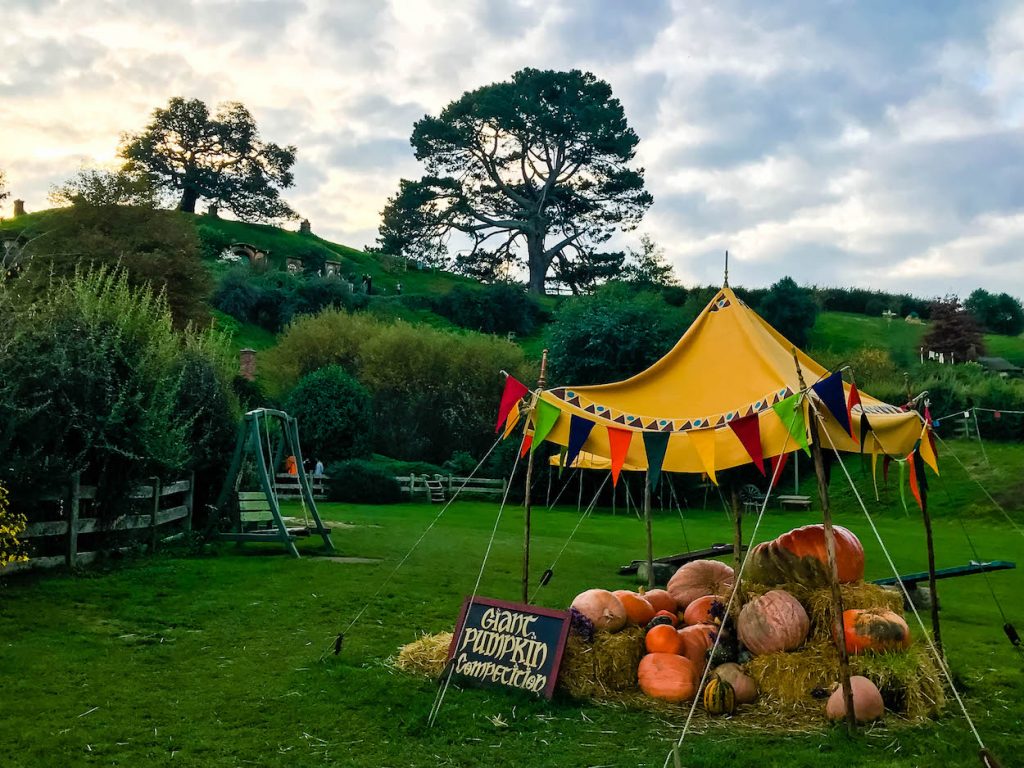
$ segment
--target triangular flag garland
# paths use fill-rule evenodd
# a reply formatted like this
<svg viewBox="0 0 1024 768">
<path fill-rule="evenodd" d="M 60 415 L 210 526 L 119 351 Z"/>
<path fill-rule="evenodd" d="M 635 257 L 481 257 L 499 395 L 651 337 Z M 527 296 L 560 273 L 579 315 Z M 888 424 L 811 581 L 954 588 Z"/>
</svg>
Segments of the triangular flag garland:
<svg viewBox="0 0 1024 768">
<path fill-rule="evenodd" d="M 520 458 L 523 458 L 530 449 L 533 443 L 534 437 L 533 432 L 528 432 L 524 435 L 520 451 Z"/>
<path fill-rule="evenodd" d="M 871 452 L 871 468 L 872 478 L 876 501 L 879 500 L 877 477 L 877 468 L 878 452 Z"/>
<path fill-rule="evenodd" d="M 506 419 L 503 435 L 503 439 L 507 439 L 521 419 L 521 411 L 517 403 L 517 406 L 510 410 Z"/>
<path fill-rule="evenodd" d="M 809 457 L 810 453 L 806 431 L 806 423 L 800 396 L 798 392 L 772 405 L 773 409 L 797 443 Z"/>
<path fill-rule="evenodd" d="M 534 451 L 539 444 L 544 440 L 551 431 L 561 414 L 561 410 L 557 407 L 543 400 L 538 400 L 534 417 L 534 441 L 530 451 Z"/>
<path fill-rule="evenodd" d="M 642 432 L 648 467 L 647 474 L 648 482 L 652 491 L 656 488 L 660 475 L 670 436 L 668 433 L 650 432 Z"/>
<path fill-rule="evenodd" d="M 559 464 L 558 462 L 559 470 L 558 475 L 560 479 L 564 469 L 567 464 L 566 458 L 567 454 L 567 450 L 565 446 L 559 448 Z"/>
<path fill-rule="evenodd" d="M 919 450 L 914 452 L 914 459 L 912 463 L 911 468 L 917 482 L 918 490 L 918 494 L 917 499 L 922 512 L 927 512 L 927 499 L 928 483 L 925 471 L 923 458 Z"/>
<path fill-rule="evenodd" d="M 859 440 L 861 448 L 861 452 L 863 454 L 866 438 L 872 428 L 871 427 L 866 413 L 862 412 L 860 416 L 860 421 L 859 428 L 860 433 Z"/>
<path fill-rule="evenodd" d="M 922 459 L 932 470 L 938 476 L 939 472 L 937 461 L 937 457 L 933 440 L 934 440 L 931 430 L 926 423 L 923 429 L 918 451 Z"/>
<path fill-rule="evenodd" d="M 775 488 L 781 480 L 782 474 L 788 461 L 789 453 L 785 453 L 771 457 L 771 474 L 772 484 L 771 489 Z"/>
<path fill-rule="evenodd" d="M 715 472 L 715 429 L 704 429 L 702 430 L 691 430 L 686 433 L 690 438 L 694 447 L 707 474 L 711 481 L 717 486 L 718 484 Z"/>
<path fill-rule="evenodd" d="M 576 459 L 590 435 L 595 423 L 588 419 L 572 414 L 570 415 L 570 422 L 567 451 L 565 464 L 570 465 Z"/>
<path fill-rule="evenodd" d="M 859 405 L 863 409 L 859 391 L 856 386 L 855 382 L 851 382 L 850 389 L 847 399 L 847 419 L 851 436 L 855 441 L 859 440 L 852 427 L 854 422 L 853 417 L 853 408 Z M 862 435 L 859 441 L 861 444 L 863 453 L 863 436 L 866 417 L 862 409 L 860 424 Z"/>
<path fill-rule="evenodd" d="M 765 477 L 765 471 L 760 436 L 759 417 L 757 413 L 730 421 L 728 425 L 739 440 L 761 474 Z"/>
<path fill-rule="evenodd" d="M 495 433 L 500 431 L 514 405 L 526 395 L 529 391 L 527 387 L 512 376 L 507 376 L 504 389 L 499 406 L 498 416 L 495 429 Z"/>
<path fill-rule="evenodd" d="M 905 492 L 906 480 L 906 466 L 907 462 L 904 460 L 898 460 L 899 470 L 899 485 L 900 499 L 903 507 L 906 513 L 909 513 L 909 509 L 906 500 Z"/>
<path fill-rule="evenodd" d="M 850 426 L 847 403 L 844 394 L 842 373 L 838 371 L 811 386 L 811 390 L 816 393 L 827 409 L 846 432 L 850 433 Z"/>
<path fill-rule="evenodd" d="M 611 471 L 613 482 L 613 487 L 617 485 L 617 481 L 622 467 L 624 465 L 629 446 L 633 435 L 633 431 L 615 428 L 611 427 L 607 427 L 610 451 Z"/>
<path fill-rule="evenodd" d="M 924 504 L 922 497 L 922 486 L 919 481 L 918 468 L 919 455 L 917 449 L 908 455 L 906 463 L 909 465 L 909 485 L 912 493 L 919 507 L 923 512 Z"/>
</svg>

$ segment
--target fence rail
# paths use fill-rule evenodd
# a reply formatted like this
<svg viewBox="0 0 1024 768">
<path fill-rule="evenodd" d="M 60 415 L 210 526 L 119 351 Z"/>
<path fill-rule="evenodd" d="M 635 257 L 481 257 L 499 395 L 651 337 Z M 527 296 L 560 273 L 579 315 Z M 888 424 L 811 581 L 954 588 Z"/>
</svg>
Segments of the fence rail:
<svg viewBox="0 0 1024 768">
<path fill-rule="evenodd" d="M 301 491 L 298 476 L 281 472 L 275 476 L 276 493 L 279 499 L 301 499 Z M 326 498 L 325 483 L 329 478 L 322 476 L 315 476 L 307 474 L 314 500 L 321 500 Z"/>
<path fill-rule="evenodd" d="M 183 532 L 191 531 L 194 477 L 184 480 L 179 480 L 162 485 L 157 481 L 154 485 L 138 486 L 129 494 L 129 498 L 139 501 L 152 500 L 151 511 L 138 514 L 126 514 L 106 522 L 97 517 L 80 515 L 82 500 L 96 500 L 97 487 L 80 485 L 77 477 L 72 479 L 64 493 L 52 493 L 41 496 L 40 502 L 62 502 L 64 519 L 29 522 L 22 537 L 28 541 L 64 536 L 63 554 L 33 557 L 26 562 L 10 564 L 0 570 L 0 576 L 18 571 L 67 565 L 73 567 L 91 563 L 104 551 L 125 551 L 131 547 L 108 547 L 93 551 L 79 551 L 78 536 L 84 534 L 89 535 L 148 529 L 150 551 L 155 550 L 160 538 L 159 528 L 178 521 L 184 521 Z M 166 498 L 178 495 L 178 503 L 168 506 L 163 505 Z"/>
<path fill-rule="evenodd" d="M 411 474 L 407 476 L 399 476 L 395 478 L 399 484 L 403 493 L 408 493 L 411 497 L 420 492 L 429 499 L 431 490 L 427 483 L 440 483 L 450 495 L 462 488 L 464 493 L 503 495 L 508 486 L 506 478 L 472 478 L 450 475 L 446 476 L 438 474 L 432 475 L 421 475 Z"/>
</svg>

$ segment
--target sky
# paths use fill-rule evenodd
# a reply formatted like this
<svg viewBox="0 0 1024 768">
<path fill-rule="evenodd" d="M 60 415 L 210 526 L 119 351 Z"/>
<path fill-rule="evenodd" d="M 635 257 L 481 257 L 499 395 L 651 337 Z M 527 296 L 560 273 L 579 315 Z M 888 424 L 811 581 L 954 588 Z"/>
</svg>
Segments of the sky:
<svg viewBox="0 0 1024 768">
<path fill-rule="evenodd" d="M 358 247 L 374 242 L 381 209 L 401 180 L 422 174 L 408 141 L 414 121 L 479 86 L 506 79 L 519 68 L 584 69 L 609 82 L 640 139 L 637 157 L 655 201 L 638 230 L 617 239 L 627 247 L 647 232 L 661 245 L 683 283 L 719 283 L 726 248 L 733 284 L 764 286 L 787 274 L 806 284 L 861 286 L 929 295 L 968 294 L 975 286 L 1024 296 L 1024 2 L 777 0 L 767 2 L 625 0 L 203 0 L 1 0 L 0 5 L 0 162 L 10 191 L 32 210 L 47 207 L 47 190 L 82 167 L 115 167 L 121 133 L 143 129 L 152 110 L 174 96 L 243 103 L 254 113 L 265 139 L 298 147 L 296 182 L 285 198 L 324 237 Z"/>
</svg>

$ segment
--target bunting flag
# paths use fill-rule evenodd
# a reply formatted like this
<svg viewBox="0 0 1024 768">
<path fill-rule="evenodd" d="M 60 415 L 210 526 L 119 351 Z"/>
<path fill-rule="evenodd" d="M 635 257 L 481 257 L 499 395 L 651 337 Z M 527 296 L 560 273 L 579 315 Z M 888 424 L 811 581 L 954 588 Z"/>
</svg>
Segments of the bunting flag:
<svg viewBox="0 0 1024 768">
<path fill-rule="evenodd" d="M 906 479 L 906 461 L 898 461 L 899 469 L 899 485 L 900 499 L 903 507 L 906 513 L 909 514 L 909 510 L 907 505 L 905 493 Z"/>
<path fill-rule="evenodd" d="M 521 411 L 518 405 L 510 410 L 506 419 L 503 435 L 503 439 L 507 439 L 521 419 Z"/>
<path fill-rule="evenodd" d="M 590 420 L 571 413 L 570 422 L 567 451 L 565 464 L 570 465 L 575 461 L 581 451 L 591 432 L 594 426 L 594 422 Z"/>
<path fill-rule="evenodd" d="M 690 438 L 704 468 L 711 481 L 718 486 L 715 470 L 715 429 L 703 429 L 701 430 L 691 430 L 686 433 Z"/>
<path fill-rule="evenodd" d="M 891 455 L 885 454 L 883 462 L 883 480 L 886 487 L 888 483 L 889 470 L 892 460 Z"/>
<path fill-rule="evenodd" d="M 739 440 L 750 457 L 762 475 L 765 476 L 765 471 L 760 437 L 759 420 L 759 415 L 755 413 L 728 422 L 728 425 Z"/>
<path fill-rule="evenodd" d="M 916 449 L 907 456 L 907 463 L 909 466 L 909 485 L 912 493 L 919 507 L 923 512 L 924 506 L 922 495 L 922 485 L 919 481 L 918 465 L 919 459 L 919 449 Z"/>
<path fill-rule="evenodd" d="M 878 452 L 871 452 L 871 469 L 873 485 L 876 501 L 879 501 L 879 496 L 877 478 L 877 466 Z"/>
<path fill-rule="evenodd" d="M 532 432 L 528 432 L 524 434 L 522 444 L 520 450 L 520 458 L 523 458 L 530 449 L 533 443 L 534 436 Z"/>
<path fill-rule="evenodd" d="M 848 434 L 851 430 L 848 407 L 845 396 L 841 372 L 837 371 L 826 378 L 814 384 L 811 388 L 840 425 Z"/>
<path fill-rule="evenodd" d="M 860 436 L 859 440 L 861 447 L 861 453 L 863 453 L 865 441 L 868 434 L 871 430 L 871 427 L 866 413 L 862 412 L 860 416 Z"/>
<path fill-rule="evenodd" d="M 808 444 L 805 419 L 799 394 L 794 394 L 772 405 L 772 408 L 801 448 L 810 456 L 810 450 Z"/>
<path fill-rule="evenodd" d="M 940 475 L 938 467 L 933 434 L 927 422 L 922 431 L 922 435 L 920 443 L 919 452 L 922 459 L 932 470 L 936 475 Z"/>
<path fill-rule="evenodd" d="M 559 448 L 559 462 L 558 464 L 559 468 L 558 475 L 561 479 L 565 466 L 567 465 L 566 458 L 567 450 L 564 446 Z"/>
<path fill-rule="evenodd" d="M 863 434 L 865 430 L 866 416 L 863 412 L 863 407 L 858 389 L 857 388 L 855 382 L 851 382 L 850 390 L 847 399 L 847 419 L 850 430 L 851 437 L 856 441 L 860 442 L 862 447 L 860 452 L 863 452 Z M 852 427 L 853 423 L 853 410 L 854 406 L 861 406 L 862 410 L 860 422 L 861 436 L 860 441 L 854 432 Z"/>
<path fill-rule="evenodd" d="M 652 493 L 657 485 L 670 437 L 669 433 L 649 432 L 642 433 L 647 461 L 647 477 Z"/>
<path fill-rule="evenodd" d="M 536 450 L 537 445 L 541 443 L 551 431 L 561 414 L 561 410 L 557 407 L 543 400 L 538 400 L 534 417 L 534 439 L 531 448 L 531 452 Z"/>
<path fill-rule="evenodd" d="M 920 508 L 922 512 L 927 512 L 927 499 L 928 483 L 924 467 L 924 461 L 920 449 L 913 453 L 914 459 L 911 465 L 911 477 L 915 481 L 917 488 L 917 492 L 916 497 Z"/>
<path fill-rule="evenodd" d="M 495 429 L 495 433 L 500 431 L 514 405 L 526 395 L 529 391 L 527 387 L 512 376 L 507 376 L 505 382 L 504 390 L 500 402 L 497 421 Z"/>
<path fill-rule="evenodd" d="M 775 488 L 781 479 L 785 467 L 788 461 L 789 453 L 783 453 L 770 458 L 771 466 L 771 474 L 772 482 L 770 490 Z"/>
<path fill-rule="evenodd" d="M 622 467 L 624 463 L 633 434 L 632 430 L 627 430 L 611 427 L 607 427 L 610 450 L 611 471 L 613 482 L 613 487 L 617 486 L 617 482 Z"/>
</svg>

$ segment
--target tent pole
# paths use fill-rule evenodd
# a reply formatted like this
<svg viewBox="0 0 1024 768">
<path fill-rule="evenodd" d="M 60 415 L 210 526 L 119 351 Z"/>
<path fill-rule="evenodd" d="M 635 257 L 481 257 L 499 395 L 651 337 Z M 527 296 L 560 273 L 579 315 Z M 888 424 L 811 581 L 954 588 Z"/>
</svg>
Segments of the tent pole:
<svg viewBox="0 0 1024 768">
<path fill-rule="evenodd" d="M 840 680 L 842 685 L 848 729 L 852 736 L 856 731 L 856 715 L 854 709 L 849 664 L 843 627 L 843 605 L 839 582 L 835 540 L 818 425 L 816 408 L 812 400 L 808 400 L 810 408 L 810 432 L 811 448 L 822 511 L 826 547 L 828 558 L 828 573 L 832 597 L 832 605 L 834 614 L 833 634 L 839 657 Z M 801 392 L 805 392 L 807 388 L 805 384 L 801 367 L 794 347 L 793 354 Z"/>
<path fill-rule="evenodd" d="M 548 478 L 547 491 L 545 503 L 545 508 L 550 508 L 551 491 L 552 487 L 553 473 L 551 470 L 550 465 L 548 465 Z"/>
<path fill-rule="evenodd" d="M 582 508 L 583 482 L 583 474 L 582 469 L 577 468 L 577 472 L 579 475 L 579 488 L 578 503 L 577 512 L 579 512 Z"/>
<path fill-rule="evenodd" d="M 651 491 L 649 479 L 649 473 L 645 471 L 644 480 L 644 516 L 646 528 L 647 546 L 647 563 L 648 569 L 647 588 L 652 590 L 655 586 L 655 578 L 653 568 L 653 549 L 652 526 L 652 514 Z"/>
<path fill-rule="evenodd" d="M 734 514 L 734 572 L 738 575 L 740 572 L 743 558 L 742 551 L 742 519 L 743 505 L 739 496 L 738 482 L 734 479 L 730 479 L 729 484 L 729 491 L 731 503 Z M 739 599 L 740 582 L 736 580 L 734 588 Z"/>
<path fill-rule="evenodd" d="M 522 590 L 522 603 L 529 604 L 529 567 L 530 545 L 531 511 L 532 507 L 531 500 L 531 491 L 534 462 L 534 450 L 536 446 L 532 446 L 529 452 L 526 475 L 526 484 L 524 502 L 524 534 L 523 557 Z M 540 371 L 538 379 L 538 390 L 542 390 L 546 382 L 545 377 L 548 351 L 543 349 Z"/>
<path fill-rule="evenodd" d="M 931 614 L 934 644 L 940 658 L 945 658 L 941 639 L 938 598 L 936 584 L 935 557 L 931 522 L 925 492 L 922 490 L 922 513 L 926 537 L 928 561 L 929 587 L 931 606 Z"/>
</svg>

